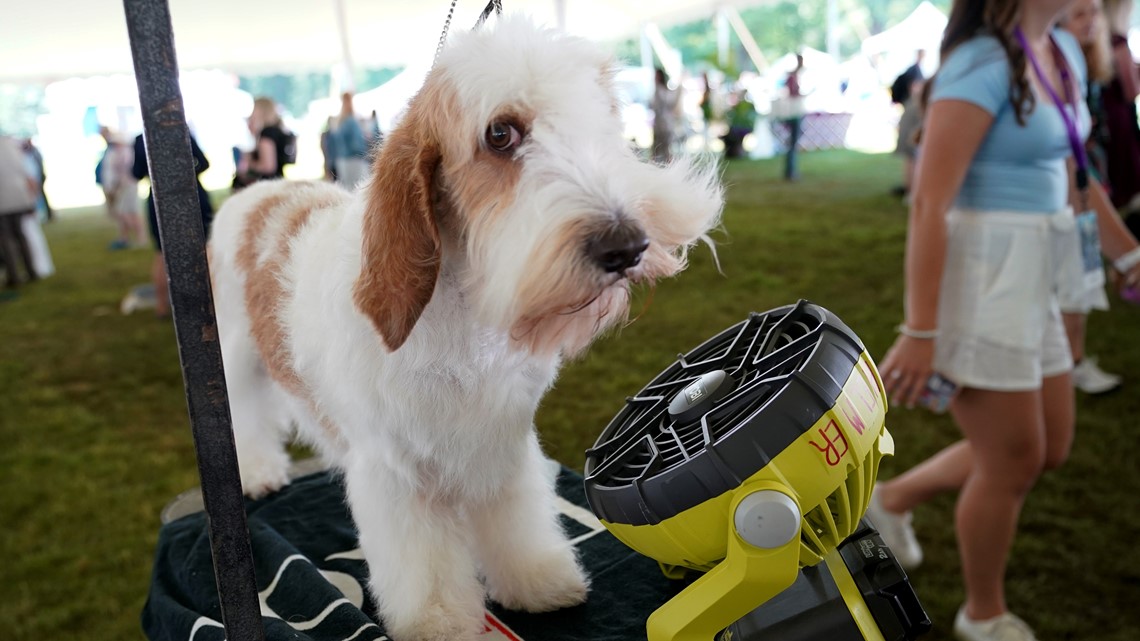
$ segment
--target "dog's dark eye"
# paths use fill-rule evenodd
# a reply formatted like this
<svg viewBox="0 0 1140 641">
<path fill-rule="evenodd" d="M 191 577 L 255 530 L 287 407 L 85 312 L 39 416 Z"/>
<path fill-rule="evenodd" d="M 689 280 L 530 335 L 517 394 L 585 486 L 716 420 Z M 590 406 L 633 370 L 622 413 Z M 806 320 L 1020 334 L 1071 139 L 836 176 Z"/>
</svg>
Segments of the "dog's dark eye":
<svg viewBox="0 0 1140 641">
<path fill-rule="evenodd" d="M 509 152 L 521 142 L 521 134 L 514 126 L 506 122 L 494 122 L 487 128 L 486 135 L 487 144 L 494 150 L 500 152 Z"/>
</svg>

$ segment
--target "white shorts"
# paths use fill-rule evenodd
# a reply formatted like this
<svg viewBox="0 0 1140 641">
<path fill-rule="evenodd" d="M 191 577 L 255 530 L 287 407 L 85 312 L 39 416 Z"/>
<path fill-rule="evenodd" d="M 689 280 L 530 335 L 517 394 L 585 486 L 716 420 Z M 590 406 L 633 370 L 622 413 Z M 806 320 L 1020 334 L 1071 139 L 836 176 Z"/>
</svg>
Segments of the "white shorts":
<svg viewBox="0 0 1140 641">
<path fill-rule="evenodd" d="M 1054 214 L 953 210 L 947 216 L 947 252 L 940 293 L 938 323 L 940 334 L 936 340 L 934 369 L 960 386 L 999 391 L 1039 390 L 1043 378 L 1058 375 L 1072 369 L 1073 363 L 1058 304 L 1057 292 L 1074 220 L 1070 210 Z"/>
</svg>

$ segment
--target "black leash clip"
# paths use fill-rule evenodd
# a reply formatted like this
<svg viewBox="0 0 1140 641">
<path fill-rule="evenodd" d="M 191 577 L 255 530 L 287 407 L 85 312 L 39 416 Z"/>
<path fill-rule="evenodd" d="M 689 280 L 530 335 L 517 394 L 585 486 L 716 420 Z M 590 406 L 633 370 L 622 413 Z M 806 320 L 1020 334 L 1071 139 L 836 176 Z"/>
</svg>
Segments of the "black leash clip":
<svg viewBox="0 0 1140 641">
<path fill-rule="evenodd" d="M 474 30 L 482 26 L 493 11 L 497 16 L 501 16 L 502 12 L 502 5 L 501 0 L 491 0 L 482 11 L 473 29 Z M 450 24 L 452 20 L 457 0 L 452 0 L 450 5 L 448 14 L 438 43 L 437 48 L 433 62 L 433 66 L 444 46 L 449 30 Z"/>
<path fill-rule="evenodd" d="M 493 10 L 496 16 L 501 16 L 502 12 L 502 5 L 501 0 L 491 0 L 485 7 L 476 23 L 475 28 L 476 29 L 483 25 L 483 24 L 490 15 Z"/>
</svg>

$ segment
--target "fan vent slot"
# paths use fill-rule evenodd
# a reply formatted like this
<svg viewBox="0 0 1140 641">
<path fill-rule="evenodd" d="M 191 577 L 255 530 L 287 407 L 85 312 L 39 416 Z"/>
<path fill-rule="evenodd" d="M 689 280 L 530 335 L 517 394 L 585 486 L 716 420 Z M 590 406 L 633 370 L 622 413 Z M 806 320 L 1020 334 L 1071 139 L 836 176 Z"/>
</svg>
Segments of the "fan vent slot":
<svg viewBox="0 0 1140 641">
<path fill-rule="evenodd" d="M 821 503 L 810 510 L 803 516 L 801 530 L 801 547 L 802 559 L 810 561 L 809 565 L 822 561 L 825 555 L 854 533 L 866 510 L 878 467 L 878 454 L 872 450 L 856 468 L 850 470 L 846 481 Z"/>
</svg>

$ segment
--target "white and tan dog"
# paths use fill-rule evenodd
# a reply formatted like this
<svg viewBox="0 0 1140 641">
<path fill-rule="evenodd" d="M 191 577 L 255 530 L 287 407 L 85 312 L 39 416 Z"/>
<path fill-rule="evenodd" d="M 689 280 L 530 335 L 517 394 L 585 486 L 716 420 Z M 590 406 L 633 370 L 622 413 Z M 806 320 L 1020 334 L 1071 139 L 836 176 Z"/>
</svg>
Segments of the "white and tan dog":
<svg viewBox="0 0 1140 641">
<path fill-rule="evenodd" d="M 524 18 L 510 17 L 452 40 L 374 162 L 371 179 L 354 195 L 330 184 L 283 182 L 257 184 L 232 197 L 218 214 L 210 243 L 218 319 L 243 484 L 248 495 L 259 496 L 287 484 L 288 456 L 283 445 L 292 427 L 342 472 L 370 574 L 370 587 L 387 628 L 397 640 L 470 640 L 481 630 L 486 596 L 509 608 L 543 612 L 583 602 L 589 585 L 561 528 L 532 420 L 539 402 L 555 378 L 561 359 L 579 353 L 602 331 L 626 318 L 630 284 L 673 275 L 684 267 L 686 250 L 719 221 L 722 193 L 712 174 L 679 164 L 663 168 L 639 162 L 623 138 L 608 58 L 587 42 L 536 27 Z"/>
</svg>

